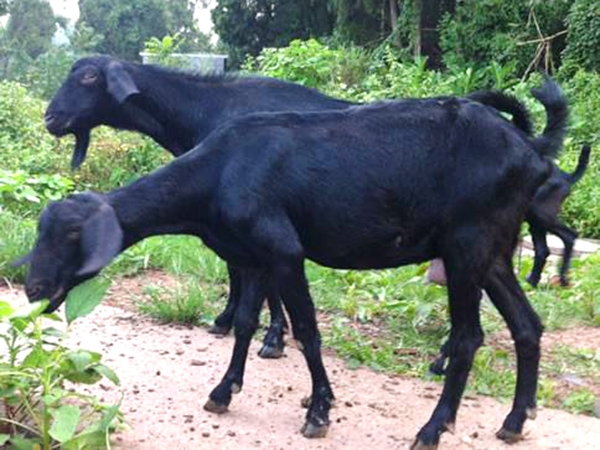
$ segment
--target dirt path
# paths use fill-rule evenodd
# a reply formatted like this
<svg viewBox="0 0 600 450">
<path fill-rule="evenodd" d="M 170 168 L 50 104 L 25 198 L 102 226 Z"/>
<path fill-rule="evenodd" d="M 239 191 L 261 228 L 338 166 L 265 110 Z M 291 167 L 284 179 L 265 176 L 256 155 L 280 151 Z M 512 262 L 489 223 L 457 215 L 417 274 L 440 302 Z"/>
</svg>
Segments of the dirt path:
<svg viewBox="0 0 600 450">
<path fill-rule="evenodd" d="M 122 409 L 131 428 L 116 437 L 117 447 L 125 449 L 245 449 L 252 448 L 275 449 L 299 448 L 314 449 L 407 449 L 417 430 L 428 419 L 438 398 L 440 387 L 436 384 L 375 373 L 366 369 L 348 370 L 339 359 L 327 356 L 325 361 L 337 399 L 337 407 L 331 411 L 332 426 L 326 439 L 308 441 L 299 434 L 304 412 L 299 405 L 302 397 L 309 392 L 309 376 L 302 356 L 295 348 L 287 348 L 287 358 L 276 361 L 262 360 L 255 355 L 259 344 L 253 344 L 242 393 L 234 397 L 229 414 L 216 416 L 204 411 L 201 406 L 226 369 L 233 342 L 232 338 L 217 339 L 202 329 L 160 325 L 133 312 L 110 306 L 102 306 L 75 324 L 72 334 L 74 343 L 88 349 L 104 352 L 105 360 L 120 376 L 123 395 Z M 510 408 L 489 398 L 466 398 L 459 413 L 456 433 L 443 435 L 441 449 L 600 449 L 600 420 L 541 408 L 537 420 L 528 422 L 525 441 L 510 447 L 494 438 L 494 433 Z M 121 393 L 107 382 L 96 392 L 106 400 L 117 398 Z M 1 288 L 0 298 L 16 297 Z"/>
</svg>

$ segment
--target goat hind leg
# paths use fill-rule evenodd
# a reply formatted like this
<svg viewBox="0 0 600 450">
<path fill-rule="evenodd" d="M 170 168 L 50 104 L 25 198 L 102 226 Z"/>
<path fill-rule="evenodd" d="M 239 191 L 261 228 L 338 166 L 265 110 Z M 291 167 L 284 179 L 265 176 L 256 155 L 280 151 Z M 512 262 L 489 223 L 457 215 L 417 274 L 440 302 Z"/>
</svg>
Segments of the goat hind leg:
<svg viewBox="0 0 600 450">
<path fill-rule="evenodd" d="M 274 289 L 267 298 L 270 314 L 270 324 L 264 339 L 262 348 L 259 350 L 258 355 L 263 358 L 270 359 L 280 358 L 283 354 L 285 344 L 284 339 L 284 334 L 288 328 L 288 326 L 282 306 L 280 298 Z"/>
<path fill-rule="evenodd" d="M 229 277 L 229 293 L 227 303 L 225 308 L 216 318 L 213 326 L 208 329 L 208 333 L 219 335 L 227 335 L 233 326 L 233 322 L 236 310 L 239 303 L 239 298 L 241 294 L 241 279 L 240 270 L 229 265 L 227 266 Z"/>
<path fill-rule="evenodd" d="M 460 259 L 454 256 L 447 266 L 449 303 L 452 328 L 450 337 L 447 343 L 447 348 L 449 359 L 443 391 L 439 401 L 430 419 L 419 431 L 410 450 L 429 450 L 437 448 L 440 436 L 445 431 L 453 431 L 458 408 L 466 383 L 476 350 L 483 343 L 483 333 L 480 323 L 479 311 L 481 296 L 481 292 L 469 270 Z M 444 263 L 449 260 L 445 258 Z"/>
<path fill-rule="evenodd" d="M 517 355 L 517 380 L 514 400 L 512 409 L 498 432 L 497 437 L 507 442 L 514 442 L 522 438 L 522 429 L 526 419 L 535 417 L 537 383 L 540 357 L 540 341 L 543 328 L 539 318 L 529 303 L 518 282 L 514 275 L 510 258 L 506 258 L 504 262 L 499 263 L 493 268 L 487 281 L 485 288 L 491 300 L 503 317 L 509 328 L 514 342 Z"/>
<path fill-rule="evenodd" d="M 559 277 L 561 286 L 568 286 L 569 282 L 568 281 L 567 274 L 569 269 L 575 242 L 577 236 L 577 232 L 563 224 L 557 221 L 550 229 L 550 232 L 558 236 L 563 241 L 564 247 L 562 264 L 559 270 Z"/>
<path fill-rule="evenodd" d="M 537 287 L 541 278 L 541 275 L 547 259 L 550 253 L 546 240 L 546 231 L 544 228 L 537 225 L 531 225 L 530 230 L 534 247 L 534 265 L 531 272 L 527 278 L 527 282 L 533 287 Z"/>
</svg>

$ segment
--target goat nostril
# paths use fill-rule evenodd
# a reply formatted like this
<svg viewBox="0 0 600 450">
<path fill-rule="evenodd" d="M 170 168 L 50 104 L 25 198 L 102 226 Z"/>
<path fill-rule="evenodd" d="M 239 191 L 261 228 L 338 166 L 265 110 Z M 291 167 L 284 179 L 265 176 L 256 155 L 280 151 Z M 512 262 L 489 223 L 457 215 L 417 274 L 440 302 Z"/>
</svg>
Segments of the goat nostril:
<svg viewBox="0 0 600 450">
<path fill-rule="evenodd" d="M 52 124 L 54 122 L 55 118 L 55 116 L 51 114 L 46 114 L 44 117 L 45 124 L 48 125 Z"/>
<path fill-rule="evenodd" d="M 34 298 L 40 294 L 42 290 L 42 288 L 40 285 L 36 285 L 26 289 L 26 293 L 28 297 L 33 298 Z"/>
</svg>

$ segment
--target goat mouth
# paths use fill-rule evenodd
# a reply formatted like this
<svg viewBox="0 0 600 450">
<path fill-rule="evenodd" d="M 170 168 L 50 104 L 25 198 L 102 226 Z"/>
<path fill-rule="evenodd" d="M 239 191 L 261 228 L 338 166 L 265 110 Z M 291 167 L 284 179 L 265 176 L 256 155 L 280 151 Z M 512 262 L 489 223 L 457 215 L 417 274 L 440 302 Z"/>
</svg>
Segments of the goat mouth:
<svg viewBox="0 0 600 450">
<path fill-rule="evenodd" d="M 66 293 L 64 288 L 60 287 L 52 297 L 51 297 L 48 305 L 44 311 L 47 314 L 52 313 L 58 309 L 62 304 L 66 298 Z"/>
<path fill-rule="evenodd" d="M 49 133 L 57 137 L 62 137 L 70 133 L 74 133 L 73 124 L 73 119 L 64 119 L 58 116 L 51 114 L 47 114 L 44 118 L 44 123 L 46 128 Z"/>
</svg>

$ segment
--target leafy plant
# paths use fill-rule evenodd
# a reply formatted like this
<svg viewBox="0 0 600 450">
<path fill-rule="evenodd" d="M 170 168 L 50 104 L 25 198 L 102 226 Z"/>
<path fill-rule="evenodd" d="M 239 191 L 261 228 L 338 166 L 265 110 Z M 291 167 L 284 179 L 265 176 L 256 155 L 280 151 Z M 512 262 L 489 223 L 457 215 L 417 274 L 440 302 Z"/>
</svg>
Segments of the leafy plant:
<svg viewBox="0 0 600 450">
<path fill-rule="evenodd" d="M 75 184 L 71 179 L 57 174 L 49 175 L 31 175 L 26 172 L 21 170 L 15 171 L 0 170 L 0 199 L 5 205 L 14 204 L 13 209 L 26 213 L 32 210 L 39 210 L 40 206 L 51 200 L 57 200 L 64 196 L 73 190 Z"/>
<path fill-rule="evenodd" d="M 185 40 L 180 33 L 176 33 L 173 35 L 167 35 L 160 39 L 156 37 L 152 37 L 144 43 L 144 51 L 150 55 L 150 62 L 154 64 L 159 64 L 164 66 L 183 67 L 190 66 L 186 64 L 187 60 L 177 57 L 174 53 L 178 51 L 183 44 Z"/>
<path fill-rule="evenodd" d="M 116 374 L 101 362 L 101 354 L 81 349 L 72 350 L 65 346 L 66 333 L 48 323 L 61 321 L 57 314 L 42 314 L 49 302 L 44 301 L 15 310 L 8 302 L 0 301 L 0 343 L 4 347 L 0 352 L 0 407 L 4 410 L 0 418 L 0 443 L 9 443 L 14 449 L 35 448 L 43 450 L 56 449 L 109 448 L 109 434 L 122 420 L 118 404 L 110 406 L 103 405 L 94 396 L 82 394 L 68 387 L 69 384 L 93 384 L 105 378 L 118 386 L 119 380 Z M 67 318 L 69 324 L 88 313 L 101 299 L 109 285 L 101 282 L 90 282 L 71 292 L 67 300 Z"/>
</svg>

